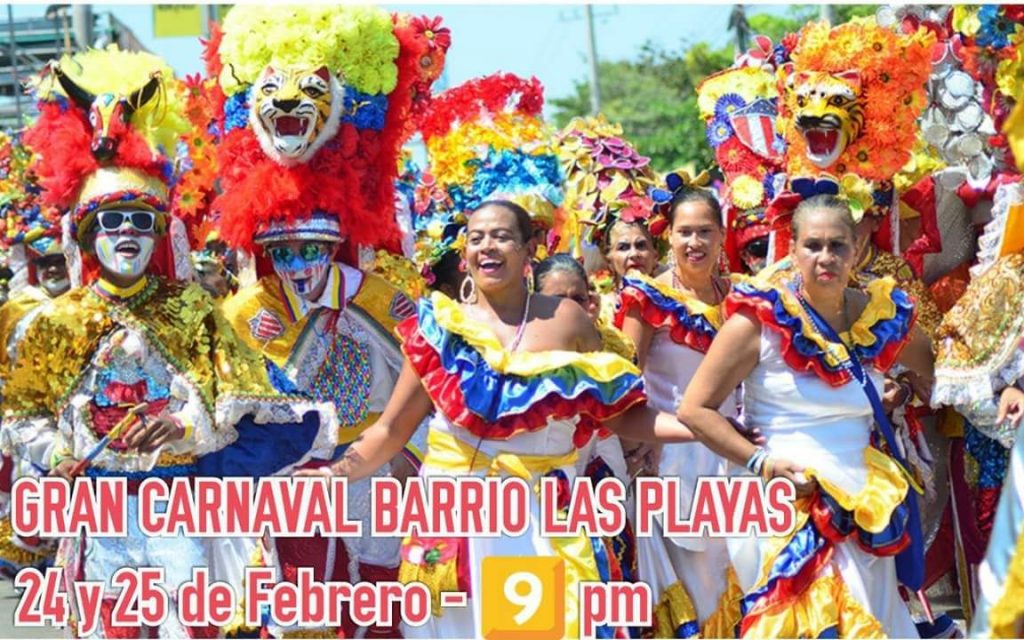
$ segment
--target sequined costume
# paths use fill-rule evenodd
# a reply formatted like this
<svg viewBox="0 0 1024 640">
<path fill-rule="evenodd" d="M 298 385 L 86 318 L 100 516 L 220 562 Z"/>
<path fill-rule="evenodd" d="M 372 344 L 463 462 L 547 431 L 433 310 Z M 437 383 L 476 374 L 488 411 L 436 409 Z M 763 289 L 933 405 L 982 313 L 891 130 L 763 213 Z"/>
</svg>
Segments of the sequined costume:
<svg viewBox="0 0 1024 640">
<path fill-rule="evenodd" d="M 1001 258 L 972 280 L 963 296 L 947 314 L 938 330 L 935 386 L 932 400 L 934 405 L 950 405 L 963 417 L 964 443 L 957 448 L 953 478 L 953 515 L 965 552 L 960 560 L 973 568 L 982 563 L 984 550 L 988 548 L 989 559 L 977 569 L 980 591 L 975 596 L 977 610 L 972 618 L 972 627 L 987 635 L 990 616 L 1001 592 L 998 587 L 1009 563 L 999 555 L 1011 553 L 1019 525 L 1001 511 L 1014 509 L 1020 489 L 1009 489 L 1005 499 L 1001 500 L 1005 482 L 1013 481 L 1007 487 L 1018 487 L 1021 475 L 1012 471 L 1019 453 L 1013 453 L 1018 431 L 1007 423 L 996 423 L 1000 393 L 1008 385 L 1019 384 L 1024 375 L 1024 352 L 1020 344 L 1024 334 L 1024 317 L 1020 312 L 1024 299 L 1024 254 L 1014 253 Z"/>
<path fill-rule="evenodd" d="M 635 312 L 653 331 L 644 371 L 644 378 L 652 408 L 674 415 L 685 390 L 722 323 L 720 310 L 655 279 L 633 272 L 624 278 L 614 322 L 621 328 L 628 313 Z M 640 576 L 660 593 L 658 608 L 674 616 L 685 613 L 688 618 L 673 620 L 670 629 L 674 637 L 687 637 L 698 632 L 713 615 L 725 588 L 729 562 L 724 538 L 668 538 L 660 532 L 652 541 L 662 544 L 663 549 L 648 550 L 641 545 Z M 658 473 L 662 476 L 680 477 L 680 513 L 689 513 L 692 508 L 698 477 L 724 475 L 727 466 L 724 460 L 701 443 L 663 444 Z M 728 418 L 737 416 L 738 399 L 735 393 L 730 393 L 719 409 Z"/>
<path fill-rule="evenodd" d="M 487 326 L 469 319 L 458 304 L 437 292 L 429 299 L 420 302 L 418 316 L 399 326 L 406 358 L 418 374 L 437 411 L 432 418 L 422 475 L 519 477 L 534 487 L 542 477 L 555 477 L 568 488 L 576 475 L 577 447 L 588 440 L 600 423 L 645 400 L 638 370 L 628 362 L 610 353 L 540 352 L 506 351 Z M 441 609 L 435 598 L 435 615 L 423 627 L 403 629 L 408 637 L 481 637 L 484 586 L 481 574 L 482 561 L 489 556 L 551 556 L 565 558 L 565 638 L 578 636 L 578 587 L 580 580 L 596 581 L 619 573 L 602 540 L 581 536 L 543 537 L 538 534 L 540 507 L 536 494 L 530 491 L 529 532 L 520 536 L 482 537 L 440 539 L 411 536 L 402 546 L 401 580 L 425 582 L 437 598 L 441 592 L 458 590 L 470 594 L 468 607 Z"/>
<path fill-rule="evenodd" d="M 725 304 L 727 314 L 745 312 L 761 321 L 759 362 L 744 382 L 744 419 L 764 433 L 771 454 L 807 465 L 805 473 L 817 480 L 820 488 L 812 497 L 798 500 L 796 528 L 790 535 L 776 538 L 732 538 L 727 541 L 734 571 L 723 605 L 725 629 L 736 628 L 741 637 L 917 637 L 917 632 L 899 595 L 894 556 L 909 545 L 907 493 L 913 490 L 900 466 L 878 446 L 872 427 L 874 413 L 861 387 L 841 363 L 848 349 L 854 349 L 876 389 L 908 340 L 915 314 L 907 296 L 884 278 L 868 286 L 869 302 L 839 346 L 817 331 L 792 289 L 750 281 L 737 283 Z"/>
<path fill-rule="evenodd" d="M 11 487 L 18 478 L 28 476 L 37 476 L 46 471 L 46 467 L 38 467 L 32 463 L 31 458 L 20 459 L 5 455 L 0 472 L 0 532 L 0 571 L 14 576 L 20 569 L 30 566 L 41 566 L 52 560 L 54 547 L 41 539 L 26 540 L 13 532 L 9 516 Z M 0 368 L 6 371 L 17 358 L 17 350 L 28 328 L 51 299 L 44 289 L 30 285 L 9 299 L 0 309 Z M 42 441 L 41 446 L 45 447 L 46 443 Z"/>
<path fill-rule="evenodd" d="M 275 394 L 261 360 L 236 338 L 208 296 L 199 287 L 148 277 L 130 292 L 101 281 L 55 300 L 47 314 L 39 318 L 26 335 L 19 358 L 7 380 L 5 430 L 15 455 L 29 455 L 18 445 L 51 441 L 48 453 L 56 459 L 71 456 L 81 460 L 126 413 L 126 406 L 149 402 L 148 414 L 170 413 L 186 425 L 187 437 L 152 455 L 128 450 L 118 440 L 94 459 L 86 474 L 91 477 L 126 476 L 132 484 L 149 477 L 173 478 L 196 475 L 200 456 L 221 449 L 239 438 L 234 426 L 246 415 L 260 423 L 303 423 L 304 414 L 315 410 L 314 404 Z M 119 566 L 164 566 L 168 571 L 166 583 L 173 588 L 190 577 L 191 567 L 209 565 L 205 543 L 198 538 L 147 539 L 136 532 L 125 539 L 82 539 L 71 562 L 88 579 L 107 580 Z M 332 431 L 304 425 L 271 444 L 278 461 L 291 458 L 291 463 L 260 465 L 266 472 L 282 472 L 314 455 L 329 457 L 335 444 Z"/>
</svg>

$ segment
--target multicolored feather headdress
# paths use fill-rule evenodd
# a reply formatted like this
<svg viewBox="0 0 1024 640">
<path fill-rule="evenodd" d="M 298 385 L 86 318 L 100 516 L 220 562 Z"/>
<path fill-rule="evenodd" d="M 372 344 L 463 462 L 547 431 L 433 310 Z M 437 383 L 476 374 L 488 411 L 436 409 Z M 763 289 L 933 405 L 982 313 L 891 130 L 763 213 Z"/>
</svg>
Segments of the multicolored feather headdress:
<svg viewBox="0 0 1024 640">
<path fill-rule="evenodd" d="M 395 220 L 395 168 L 403 143 L 412 132 L 412 120 L 429 95 L 430 85 L 440 74 L 451 38 L 438 20 L 390 14 L 379 8 L 342 5 L 270 6 L 235 6 L 224 19 L 222 40 L 215 43 L 220 86 L 226 96 L 218 125 L 222 135 L 218 146 L 220 194 L 211 204 L 225 242 L 252 253 L 262 242 L 310 235 L 348 241 L 351 260 L 359 249 L 388 249 L 398 253 L 402 236 Z"/>
</svg>

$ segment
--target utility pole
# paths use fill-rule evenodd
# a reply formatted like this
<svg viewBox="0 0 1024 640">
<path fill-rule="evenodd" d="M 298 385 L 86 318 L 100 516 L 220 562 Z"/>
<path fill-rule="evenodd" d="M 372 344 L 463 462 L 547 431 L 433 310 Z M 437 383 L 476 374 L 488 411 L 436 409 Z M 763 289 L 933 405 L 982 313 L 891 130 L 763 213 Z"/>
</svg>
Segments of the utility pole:
<svg viewBox="0 0 1024 640">
<path fill-rule="evenodd" d="M 92 18 L 91 5 L 87 4 L 73 4 L 72 25 L 77 46 L 80 51 L 85 51 L 93 45 L 93 22 Z"/>
<path fill-rule="evenodd" d="M 833 6 L 830 4 L 820 4 L 820 19 L 827 21 L 829 25 L 833 25 L 835 21 Z"/>
<path fill-rule="evenodd" d="M 749 36 L 750 28 L 746 18 L 744 5 L 740 4 L 736 4 L 729 18 L 728 28 L 736 33 L 735 51 L 737 56 L 744 54 L 749 49 Z"/>
<path fill-rule="evenodd" d="M 590 71 L 590 98 L 592 115 L 597 116 L 601 109 L 601 97 L 599 77 L 599 68 L 597 55 L 593 8 L 591 4 L 586 4 L 585 8 L 588 42 L 588 52 Z"/>
<path fill-rule="evenodd" d="M 19 128 L 22 124 L 22 113 L 20 96 L 21 94 L 21 89 L 18 77 L 17 48 L 15 37 L 14 21 L 12 5 L 8 3 L 7 7 L 9 38 L 9 53 L 11 61 L 11 71 L 13 83 L 13 92 L 15 103 L 16 114 Z"/>
</svg>

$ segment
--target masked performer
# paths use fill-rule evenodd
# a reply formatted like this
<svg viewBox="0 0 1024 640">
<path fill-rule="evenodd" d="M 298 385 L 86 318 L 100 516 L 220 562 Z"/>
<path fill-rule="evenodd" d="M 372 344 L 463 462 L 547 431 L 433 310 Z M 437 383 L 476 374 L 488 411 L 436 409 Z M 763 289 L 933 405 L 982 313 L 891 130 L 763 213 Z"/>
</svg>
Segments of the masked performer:
<svg viewBox="0 0 1024 640">
<path fill-rule="evenodd" d="M 236 7 L 226 16 L 216 54 L 226 100 L 220 122 L 223 132 L 218 147 L 221 193 L 213 202 L 221 238 L 232 247 L 255 256 L 258 281 L 224 302 L 225 314 L 243 340 L 272 364 L 282 386 L 334 404 L 338 413 L 339 455 L 379 415 L 392 393 L 402 362 L 393 329 L 416 309 L 408 296 L 382 277 L 360 269 L 361 258 L 379 248 L 398 252 L 401 236 L 395 217 L 395 174 L 401 146 L 410 131 L 411 120 L 443 66 L 450 35 L 436 20 L 391 14 L 378 8 L 347 6 L 288 7 Z M 400 539 L 371 538 L 369 481 L 349 487 L 349 515 L 364 519 L 364 538 L 276 538 L 275 560 L 286 580 L 295 580 L 298 567 L 313 566 L 316 579 L 393 580 L 397 576 Z M 398 477 L 412 474 L 420 453 L 414 443 L 391 461 L 390 472 Z M 373 628 L 370 635 L 393 636 L 397 629 Z M 356 634 L 357 628 L 346 620 L 345 635 Z"/>
<path fill-rule="evenodd" d="M 198 473 L 260 475 L 288 471 L 314 454 L 329 456 L 336 443 L 331 409 L 274 393 L 261 359 L 238 340 L 207 294 L 196 285 L 178 281 L 190 267 L 184 228 L 168 210 L 170 163 L 162 151 L 173 147 L 186 126 L 180 111 L 180 92 L 168 67 L 154 56 L 109 50 L 85 52 L 52 65 L 40 86 L 40 117 L 24 139 L 39 155 L 38 169 L 45 203 L 68 211 L 62 224 L 73 279 L 83 285 L 54 301 L 27 331 L 5 385 L 3 437 L 6 452 L 13 457 L 30 457 L 33 463 L 63 478 L 83 471 L 88 477 L 126 477 L 129 489 L 127 538 L 64 539 L 58 558 L 68 578 L 106 582 L 101 608 L 105 637 L 137 637 L 157 630 L 110 625 L 117 590 L 108 583 L 113 573 L 122 566 L 160 566 L 166 570 L 164 586 L 172 595 L 195 567 L 215 565 L 211 549 L 226 553 L 235 543 L 184 537 L 149 538 L 138 531 L 137 497 L 130 492 L 144 479 L 188 477 Z M 160 632 L 178 636 L 217 634 L 216 628 L 183 626 L 171 615 Z M 261 442 L 258 459 L 234 446 L 251 438 Z"/>
<path fill-rule="evenodd" d="M 17 357 L 18 346 L 28 328 L 48 302 L 68 291 L 70 282 L 60 239 L 59 213 L 54 208 L 40 206 L 38 180 L 31 169 L 32 155 L 17 136 L 10 138 L 3 136 L 2 153 L 5 177 L 0 183 L 4 205 L 0 208 L 5 230 L 3 241 L 9 248 L 7 252 L 19 272 L 13 295 L 0 309 L 0 369 L 7 370 Z M 0 571 L 11 576 L 26 566 L 41 566 L 52 559 L 55 546 L 37 538 L 28 539 L 13 533 L 7 513 L 10 487 L 15 480 L 24 476 L 34 477 L 45 471 L 32 465 L 29 459 L 16 459 L 8 456 L 3 458 L 0 485 L 4 517 L 0 524 Z"/>
</svg>

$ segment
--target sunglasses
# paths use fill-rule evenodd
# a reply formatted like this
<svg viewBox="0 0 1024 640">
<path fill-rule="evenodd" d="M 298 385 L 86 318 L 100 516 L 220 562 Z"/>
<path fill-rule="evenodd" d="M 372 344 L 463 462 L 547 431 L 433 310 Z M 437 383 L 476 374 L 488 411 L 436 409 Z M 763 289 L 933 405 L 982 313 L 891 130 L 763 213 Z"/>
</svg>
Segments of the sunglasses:
<svg viewBox="0 0 1024 640">
<path fill-rule="evenodd" d="M 301 257 L 304 261 L 309 262 L 316 260 L 326 255 L 327 249 L 322 244 L 310 242 L 302 245 L 297 253 L 290 246 L 277 246 L 269 248 L 269 255 L 274 262 L 283 263 L 291 262 L 297 256 Z"/>
<path fill-rule="evenodd" d="M 141 232 L 152 232 L 155 228 L 156 217 L 154 213 L 147 211 L 108 210 L 100 212 L 98 216 L 98 224 L 100 229 L 104 231 L 111 232 L 117 231 L 123 227 L 126 221 L 129 221 L 134 228 Z"/>
</svg>

